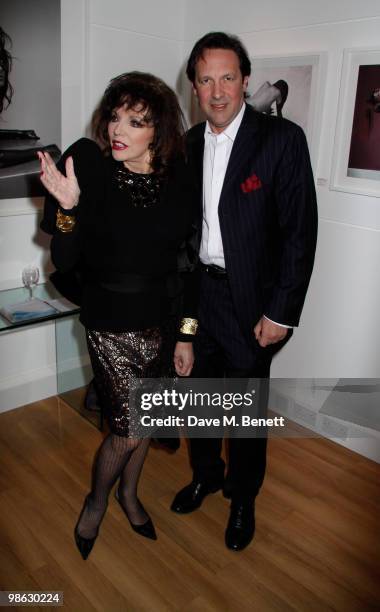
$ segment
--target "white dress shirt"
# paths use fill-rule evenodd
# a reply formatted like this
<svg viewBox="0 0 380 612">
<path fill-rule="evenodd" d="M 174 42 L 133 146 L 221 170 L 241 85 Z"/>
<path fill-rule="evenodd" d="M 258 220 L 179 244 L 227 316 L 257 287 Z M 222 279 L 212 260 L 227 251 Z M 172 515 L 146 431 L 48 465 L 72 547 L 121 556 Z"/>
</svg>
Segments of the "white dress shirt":
<svg viewBox="0 0 380 612">
<path fill-rule="evenodd" d="M 245 102 L 238 114 L 222 133 L 217 134 L 212 131 L 208 121 L 206 123 L 204 136 L 205 140 L 203 163 L 203 213 L 202 236 L 200 251 L 200 261 L 206 265 L 213 264 L 225 268 L 224 254 L 218 213 L 219 201 L 233 144 L 242 121 L 245 110 Z M 284 324 L 276 323 L 284 327 L 290 327 Z"/>
<path fill-rule="evenodd" d="M 200 250 L 200 259 L 205 264 L 215 264 L 225 269 L 225 263 L 218 212 L 219 201 L 228 163 L 235 138 L 241 123 L 245 109 L 245 103 L 238 114 L 225 130 L 219 134 L 213 133 L 207 120 L 205 130 L 205 142 L 203 164 L 203 215 L 202 238 Z"/>
</svg>

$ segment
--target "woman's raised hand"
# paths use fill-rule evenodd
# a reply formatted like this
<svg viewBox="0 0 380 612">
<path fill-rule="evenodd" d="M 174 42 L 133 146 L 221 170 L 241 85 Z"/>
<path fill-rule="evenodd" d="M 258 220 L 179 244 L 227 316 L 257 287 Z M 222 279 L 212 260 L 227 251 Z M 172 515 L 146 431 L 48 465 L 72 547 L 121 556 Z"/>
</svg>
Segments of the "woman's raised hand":
<svg viewBox="0 0 380 612">
<path fill-rule="evenodd" d="M 48 152 L 39 152 L 37 154 L 39 158 L 41 169 L 40 179 L 44 186 L 48 191 L 58 202 L 63 209 L 70 210 L 78 204 L 80 193 L 80 188 L 74 170 L 73 158 L 71 156 L 66 159 L 65 166 L 66 176 L 63 175 L 57 168 L 53 160 Z"/>
</svg>

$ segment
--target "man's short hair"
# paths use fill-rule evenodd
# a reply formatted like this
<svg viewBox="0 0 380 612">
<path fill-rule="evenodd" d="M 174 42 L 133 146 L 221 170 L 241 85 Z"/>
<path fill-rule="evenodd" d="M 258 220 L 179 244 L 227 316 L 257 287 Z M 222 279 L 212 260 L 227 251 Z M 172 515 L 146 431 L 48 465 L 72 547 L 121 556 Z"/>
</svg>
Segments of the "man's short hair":
<svg viewBox="0 0 380 612">
<path fill-rule="evenodd" d="M 195 82 L 195 75 L 196 65 L 206 49 L 224 49 L 234 51 L 238 57 L 240 66 L 240 70 L 243 78 L 251 74 L 251 63 L 245 48 L 237 36 L 232 35 L 222 32 L 210 32 L 197 41 L 191 52 L 187 65 L 186 73 L 190 81 L 193 83 Z"/>
</svg>

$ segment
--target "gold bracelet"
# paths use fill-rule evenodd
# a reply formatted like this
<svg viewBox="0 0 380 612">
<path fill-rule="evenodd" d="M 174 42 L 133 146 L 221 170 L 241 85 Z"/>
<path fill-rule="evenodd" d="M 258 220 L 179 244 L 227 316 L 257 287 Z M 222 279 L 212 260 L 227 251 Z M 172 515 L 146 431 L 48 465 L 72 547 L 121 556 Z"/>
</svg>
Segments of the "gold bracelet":
<svg viewBox="0 0 380 612">
<path fill-rule="evenodd" d="M 191 335 L 195 335 L 197 331 L 198 326 L 198 322 L 196 319 L 190 318 L 184 318 L 181 321 L 180 333 Z"/>
<path fill-rule="evenodd" d="M 63 233 L 67 233 L 72 232 L 76 223 L 76 218 L 71 215 L 66 215 L 58 208 L 56 218 L 56 225 L 57 229 Z"/>
</svg>

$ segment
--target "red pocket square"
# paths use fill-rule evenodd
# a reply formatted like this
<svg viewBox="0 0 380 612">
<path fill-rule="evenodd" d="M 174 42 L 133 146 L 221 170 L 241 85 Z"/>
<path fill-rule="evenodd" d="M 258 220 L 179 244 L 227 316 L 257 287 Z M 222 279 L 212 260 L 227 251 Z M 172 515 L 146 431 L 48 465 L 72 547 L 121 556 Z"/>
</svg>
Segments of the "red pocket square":
<svg viewBox="0 0 380 612">
<path fill-rule="evenodd" d="M 260 178 L 255 174 L 254 174 L 249 177 L 242 183 L 241 184 L 241 188 L 244 193 L 248 193 L 252 191 L 256 190 L 262 187 L 262 184 Z"/>
</svg>

